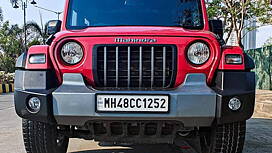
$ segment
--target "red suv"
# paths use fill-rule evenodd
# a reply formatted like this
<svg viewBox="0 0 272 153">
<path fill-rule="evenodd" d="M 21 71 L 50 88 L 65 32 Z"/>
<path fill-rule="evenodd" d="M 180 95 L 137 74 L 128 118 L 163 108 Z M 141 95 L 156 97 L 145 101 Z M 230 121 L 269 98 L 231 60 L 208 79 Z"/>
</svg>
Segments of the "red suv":
<svg viewBox="0 0 272 153">
<path fill-rule="evenodd" d="M 255 73 L 250 71 L 254 68 L 254 62 L 240 47 L 226 46 L 223 40 L 223 26 L 221 20 L 208 20 L 204 0 L 91 0 L 66 0 L 63 21 L 50 21 L 47 28 L 50 37 L 47 41 L 47 45 L 33 46 L 19 58 L 16 65 L 15 94 L 16 113 L 23 118 L 23 133 L 26 151 L 30 153 L 66 153 L 69 138 L 80 138 L 119 145 L 124 144 L 151 144 L 158 143 L 173 144 L 182 148 L 187 145 L 192 146 L 197 152 L 210 153 L 242 153 L 245 136 L 246 122 L 253 114 L 255 98 Z"/>
</svg>

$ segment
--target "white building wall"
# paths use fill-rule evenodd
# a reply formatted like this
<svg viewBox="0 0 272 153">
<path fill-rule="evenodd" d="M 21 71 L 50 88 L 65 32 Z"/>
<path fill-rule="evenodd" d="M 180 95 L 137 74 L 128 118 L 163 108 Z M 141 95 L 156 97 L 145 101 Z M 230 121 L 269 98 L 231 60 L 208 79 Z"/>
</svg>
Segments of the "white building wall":
<svg viewBox="0 0 272 153">
<path fill-rule="evenodd" d="M 272 37 L 272 25 L 268 25 L 270 26 L 266 26 L 258 28 L 256 35 L 256 47 L 258 48 L 263 47 L 263 46 L 268 39 Z"/>
<path fill-rule="evenodd" d="M 250 49 L 259 48 L 263 47 L 267 40 L 272 37 L 272 25 L 267 25 L 269 26 L 262 26 L 256 30 L 249 32 L 245 31 L 243 32 L 244 34 L 247 33 L 245 37 L 243 39 L 243 43 L 246 50 Z M 246 21 L 245 25 L 255 26 L 259 26 L 258 23 L 254 22 L 252 22 Z"/>
<path fill-rule="evenodd" d="M 244 46 L 245 51 L 246 50 L 250 49 L 254 49 L 256 48 L 257 34 L 257 30 L 250 31 L 246 30 L 243 31 L 243 36 L 244 36 L 242 41 Z M 251 27 L 256 27 L 256 22 L 254 21 L 246 21 L 245 24 L 246 26 Z"/>
</svg>

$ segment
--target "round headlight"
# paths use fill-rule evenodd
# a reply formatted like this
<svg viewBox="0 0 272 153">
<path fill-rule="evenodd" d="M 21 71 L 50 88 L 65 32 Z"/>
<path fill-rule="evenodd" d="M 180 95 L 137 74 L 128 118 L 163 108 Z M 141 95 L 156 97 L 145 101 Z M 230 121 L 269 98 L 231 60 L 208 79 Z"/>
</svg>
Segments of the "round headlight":
<svg viewBox="0 0 272 153">
<path fill-rule="evenodd" d="M 79 44 L 75 42 L 69 42 L 65 44 L 64 44 L 61 50 L 61 57 L 62 59 L 65 63 L 73 65 L 78 63 L 82 60 L 83 56 L 83 50 L 80 44 Z"/>
<path fill-rule="evenodd" d="M 210 56 L 210 50 L 208 46 L 204 43 L 200 42 L 195 42 L 197 43 L 194 43 L 189 47 L 187 52 L 187 56 L 190 62 L 194 64 L 199 65 L 203 64 L 208 61 L 208 60 Z"/>
</svg>

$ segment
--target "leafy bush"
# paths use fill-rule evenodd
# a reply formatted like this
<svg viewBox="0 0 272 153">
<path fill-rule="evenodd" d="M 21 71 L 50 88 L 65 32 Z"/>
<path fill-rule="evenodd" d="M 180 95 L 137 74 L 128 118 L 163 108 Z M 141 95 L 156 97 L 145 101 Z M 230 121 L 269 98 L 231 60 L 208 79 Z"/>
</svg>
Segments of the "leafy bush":
<svg viewBox="0 0 272 153">
<path fill-rule="evenodd" d="M 7 73 L 11 73 L 15 71 L 15 66 L 16 58 L 13 58 L 9 56 L 5 56 L 5 54 L 1 54 L 0 52 L 0 63 L 1 71 L 3 71 Z"/>
<path fill-rule="evenodd" d="M 23 47 L 22 34 L 21 35 L 22 31 L 18 26 L 19 25 L 12 25 L 10 26 L 9 22 L 4 22 L 0 27 L 0 71 L 4 71 L 7 73 L 13 73 L 15 69 L 15 63 L 17 58 L 22 52 Z"/>
<path fill-rule="evenodd" d="M 0 84 L 7 84 L 14 83 L 14 75 L 15 77 L 14 73 L 5 73 L 4 71 L 0 71 Z"/>
<path fill-rule="evenodd" d="M 272 90 L 272 62 L 271 64 L 272 56 L 272 46 L 266 46 L 268 47 L 259 48 L 246 51 L 254 60 L 256 66 L 254 70 L 256 72 L 257 88 L 259 89 L 268 90 Z"/>
</svg>

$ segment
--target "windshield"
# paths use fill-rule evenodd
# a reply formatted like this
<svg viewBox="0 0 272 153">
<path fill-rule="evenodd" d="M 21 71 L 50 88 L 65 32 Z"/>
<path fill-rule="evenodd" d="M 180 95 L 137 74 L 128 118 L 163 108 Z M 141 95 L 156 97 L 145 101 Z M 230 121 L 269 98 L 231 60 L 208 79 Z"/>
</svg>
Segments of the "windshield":
<svg viewBox="0 0 272 153">
<path fill-rule="evenodd" d="M 200 0 L 70 0 L 68 13 L 67 24 L 67 28 L 72 30 L 75 29 L 82 29 L 87 27 L 106 26 L 170 26 L 181 27 L 191 29 L 203 29 L 203 20 L 201 7 Z"/>
</svg>

